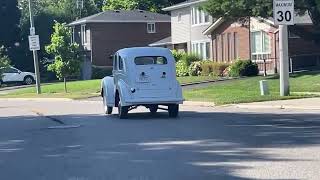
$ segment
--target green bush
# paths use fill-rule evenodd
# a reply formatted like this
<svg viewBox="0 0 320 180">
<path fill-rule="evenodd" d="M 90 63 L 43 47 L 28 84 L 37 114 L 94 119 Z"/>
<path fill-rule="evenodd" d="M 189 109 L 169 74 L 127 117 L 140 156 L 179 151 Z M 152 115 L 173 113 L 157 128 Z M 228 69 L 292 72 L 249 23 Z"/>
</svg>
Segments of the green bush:
<svg viewBox="0 0 320 180">
<path fill-rule="evenodd" d="M 202 70 L 201 65 L 201 61 L 195 61 L 197 62 L 192 62 L 190 66 L 189 67 L 189 75 L 192 76 L 197 76 L 201 75 Z"/>
<path fill-rule="evenodd" d="M 233 77 L 246 76 L 254 76 L 258 75 L 259 72 L 258 65 L 249 60 L 237 60 L 235 63 L 230 66 L 229 72 L 229 76 Z"/>
<path fill-rule="evenodd" d="M 187 64 L 188 68 L 191 64 L 192 63 L 197 61 L 201 61 L 202 60 L 198 55 L 192 54 L 185 54 L 181 57 L 181 61 L 183 61 Z"/>
<path fill-rule="evenodd" d="M 184 61 L 178 61 L 176 64 L 176 74 L 178 77 L 187 76 L 188 76 L 189 73 L 188 66 Z"/>
<path fill-rule="evenodd" d="M 182 58 L 186 53 L 177 51 L 175 50 L 173 50 L 172 53 L 176 62 L 180 61 Z"/>
<path fill-rule="evenodd" d="M 206 61 L 201 65 L 202 71 L 201 75 L 206 76 L 221 76 L 225 75 L 223 73 L 228 66 L 228 64 L 224 63 L 214 62 L 210 61 Z"/>
<path fill-rule="evenodd" d="M 113 75 L 112 74 L 112 67 L 100 68 L 102 67 L 92 67 L 92 79 L 101 79 L 107 76 Z"/>
</svg>

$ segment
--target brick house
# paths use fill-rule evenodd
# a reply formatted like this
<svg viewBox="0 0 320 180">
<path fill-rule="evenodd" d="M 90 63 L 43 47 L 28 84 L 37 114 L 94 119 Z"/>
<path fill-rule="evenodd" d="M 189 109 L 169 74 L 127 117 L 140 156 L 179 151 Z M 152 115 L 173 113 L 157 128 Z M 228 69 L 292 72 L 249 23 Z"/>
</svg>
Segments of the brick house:
<svg viewBox="0 0 320 180">
<path fill-rule="evenodd" d="M 250 18 L 250 22 L 249 20 L 241 22 L 227 21 L 221 18 L 216 21 L 203 32 L 206 35 L 210 36 L 212 41 L 212 56 L 214 61 L 229 63 L 237 59 L 250 59 L 258 64 L 260 71 L 264 71 L 264 60 L 266 61 L 266 65 L 268 73 L 276 73 L 279 66 L 279 38 L 278 27 L 273 22 L 272 18 L 268 19 L 256 18 Z M 289 39 L 288 43 L 289 51 L 289 57 L 291 57 L 293 69 L 305 68 L 309 66 L 316 66 L 320 65 L 319 57 L 320 53 L 320 46 L 311 41 L 307 41 L 299 37 L 292 33 L 294 26 L 289 28 Z M 308 14 L 296 17 L 295 22 L 297 26 L 303 26 L 303 28 L 312 29 L 312 22 Z"/>
<path fill-rule="evenodd" d="M 72 27 L 72 41 L 77 42 L 85 53 L 82 71 L 82 79 L 91 79 L 91 66 L 104 67 L 112 67 L 112 61 L 108 58 L 120 48 L 146 46 L 151 43 L 162 39 L 169 36 L 171 32 L 171 27 L 170 16 L 162 14 L 149 12 L 141 10 L 116 10 L 114 11 L 107 11 L 103 12 L 71 22 L 68 26 Z"/>
</svg>

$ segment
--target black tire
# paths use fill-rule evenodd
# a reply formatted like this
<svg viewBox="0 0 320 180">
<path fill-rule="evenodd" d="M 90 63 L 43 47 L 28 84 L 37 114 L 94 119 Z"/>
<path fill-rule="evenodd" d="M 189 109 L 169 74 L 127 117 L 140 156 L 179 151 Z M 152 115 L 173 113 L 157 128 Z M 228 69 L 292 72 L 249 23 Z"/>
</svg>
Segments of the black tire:
<svg viewBox="0 0 320 180">
<path fill-rule="evenodd" d="M 106 114 L 110 114 L 108 115 L 112 114 L 113 108 L 114 107 L 109 107 L 108 105 L 107 109 Z"/>
<path fill-rule="evenodd" d="M 2 87 L 3 83 L 1 79 L 0 82 L 0 87 Z"/>
<path fill-rule="evenodd" d="M 158 110 L 158 105 L 152 105 L 150 106 L 149 107 L 149 111 L 150 109 L 151 114 L 155 114 Z"/>
<path fill-rule="evenodd" d="M 27 76 L 24 78 L 24 82 L 22 82 L 26 85 L 30 85 L 34 83 L 34 78 L 31 76 Z"/>
<path fill-rule="evenodd" d="M 128 111 L 129 107 L 125 106 L 122 106 L 120 102 L 119 101 L 118 108 L 118 115 L 120 119 L 127 119 L 128 117 Z"/>
<path fill-rule="evenodd" d="M 174 118 L 176 118 L 178 116 L 179 112 L 179 105 L 177 104 L 172 104 L 168 106 L 169 117 Z"/>
<path fill-rule="evenodd" d="M 106 108 L 105 111 L 105 113 L 109 115 L 112 114 L 113 108 L 114 107 L 107 106 L 107 110 Z M 103 105 L 105 109 L 106 104 L 106 99 L 104 98 L 106 98 L 102 93 L 103 101 Z"/>
</svg>

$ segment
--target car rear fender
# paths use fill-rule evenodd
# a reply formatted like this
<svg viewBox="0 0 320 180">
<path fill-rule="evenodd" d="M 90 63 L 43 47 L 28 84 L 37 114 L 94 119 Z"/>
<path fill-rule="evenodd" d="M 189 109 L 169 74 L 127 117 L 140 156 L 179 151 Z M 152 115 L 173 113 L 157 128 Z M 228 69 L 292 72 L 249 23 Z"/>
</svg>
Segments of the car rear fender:
<svg viewBox="0 0 320 180">
<path fill-rule="evenodd" d="M 115 106 L 115 90 L 113 77 L 108 76 L 104 78 L 101 83 L 101 96 L 105 96 L 107 101 L 107 105 L 113 107 Z"/>
<path fill-rule="evenodd" d="M 130 89 L 126 83 L 122 80 L 119 80 L 117 86 L 117 87 L 119 94 L 121 100 L 122 106 L 127 106 L 128 104 L 127 105 L 126 100 L 128 100 L 132 98 L 130 91 Z"/>
</svg>

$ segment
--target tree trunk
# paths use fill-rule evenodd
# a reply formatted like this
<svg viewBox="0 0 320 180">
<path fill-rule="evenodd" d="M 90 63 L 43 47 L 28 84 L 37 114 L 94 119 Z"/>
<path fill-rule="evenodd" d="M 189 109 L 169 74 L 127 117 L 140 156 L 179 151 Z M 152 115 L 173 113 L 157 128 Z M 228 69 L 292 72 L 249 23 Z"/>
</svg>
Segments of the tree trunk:
<svg viewBox="0 0 320 180">
<path fill-rule="evenodd" d="M 64 88 L 66 94 L 67 92 L 67 84 L 66 77 L 64 77 Z"/>
</svg>

